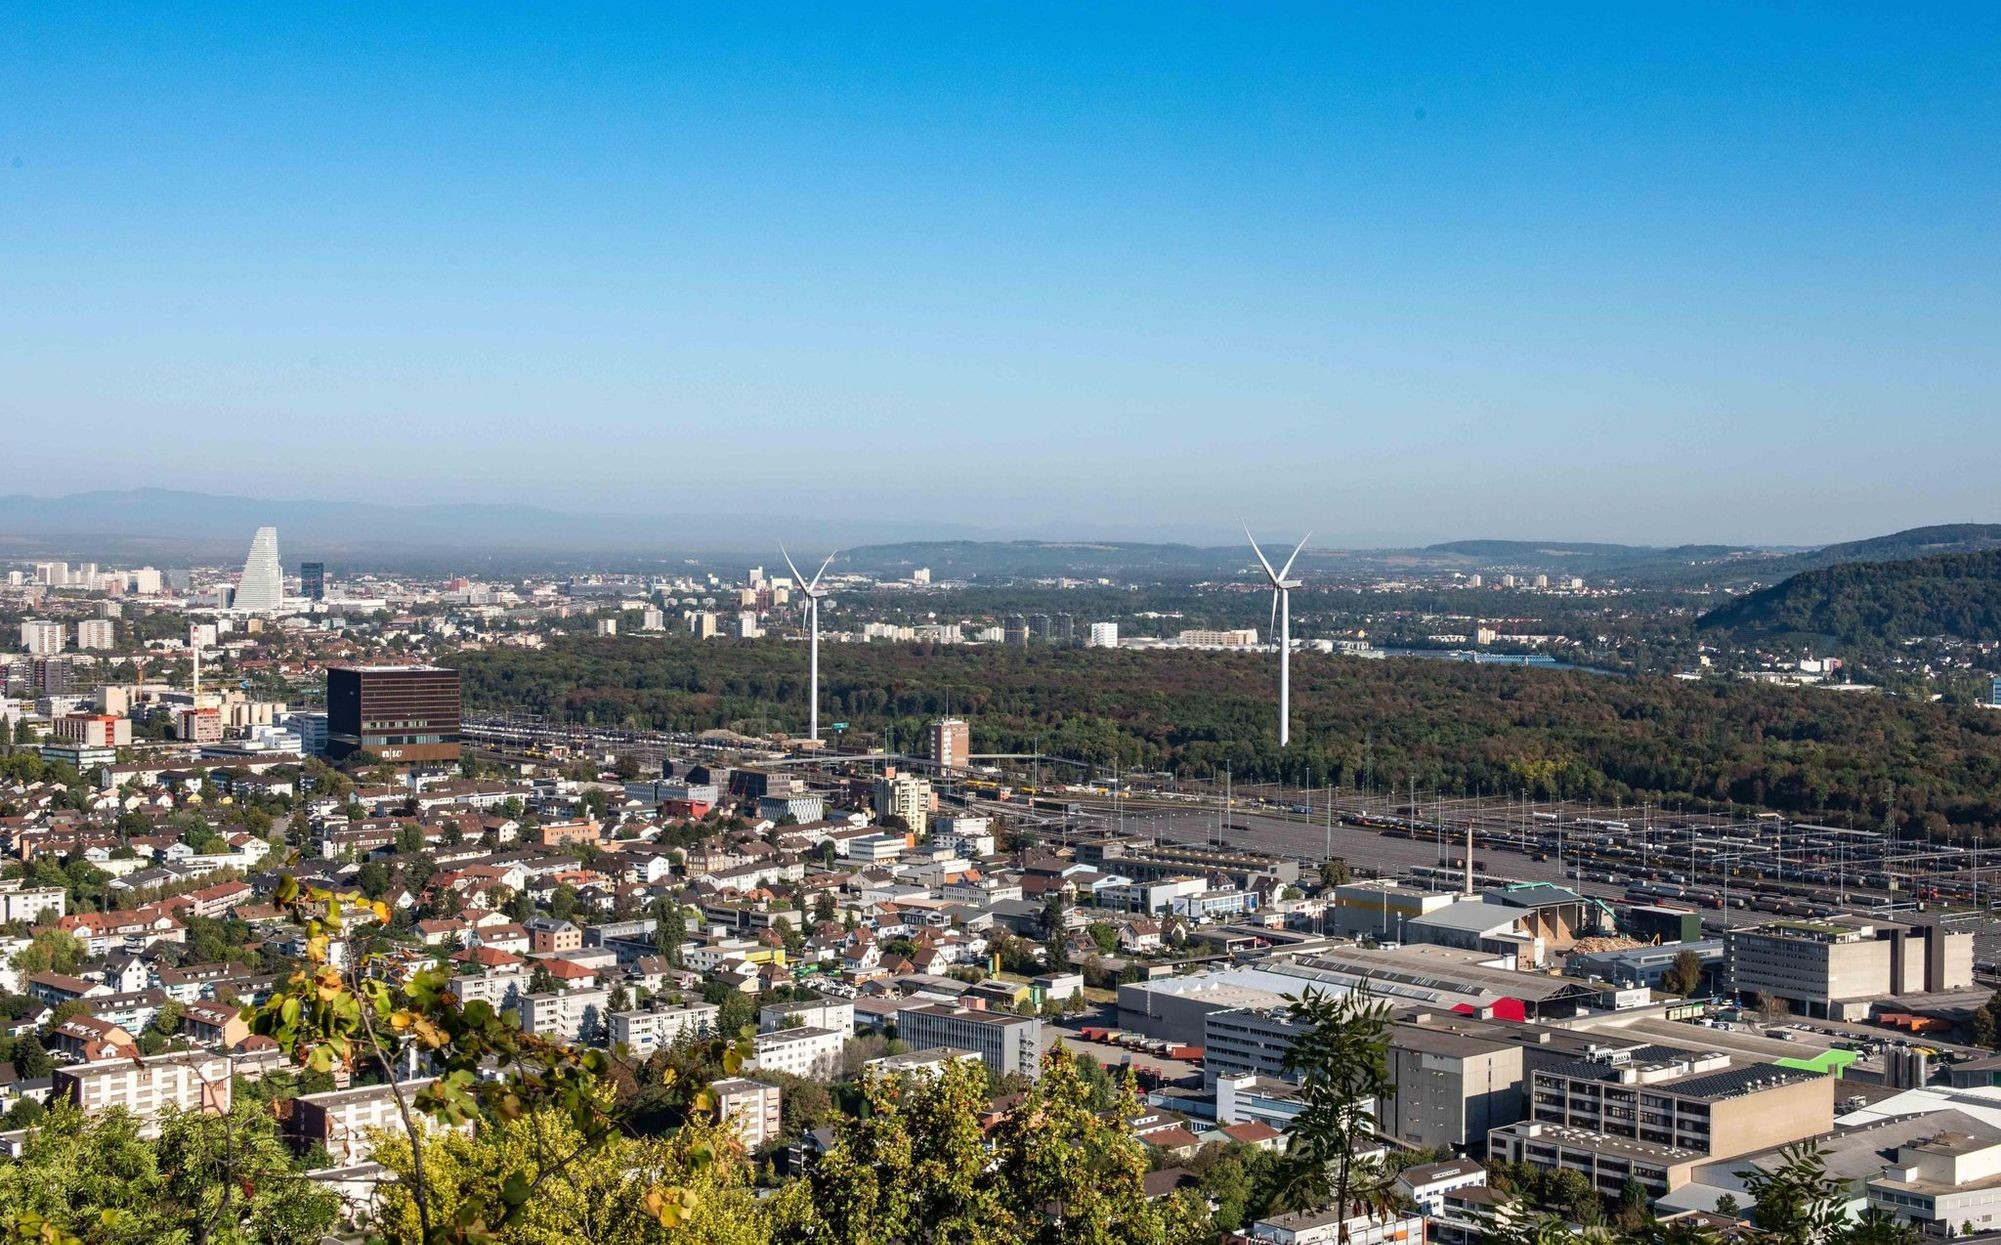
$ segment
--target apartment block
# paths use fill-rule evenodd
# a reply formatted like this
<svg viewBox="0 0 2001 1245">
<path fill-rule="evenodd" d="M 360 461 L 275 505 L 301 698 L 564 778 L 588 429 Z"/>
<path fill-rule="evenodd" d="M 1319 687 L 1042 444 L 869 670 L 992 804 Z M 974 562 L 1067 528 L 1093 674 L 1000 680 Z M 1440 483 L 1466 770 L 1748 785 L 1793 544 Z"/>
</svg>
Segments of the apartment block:
<svg viewBox="0 0 2001 1245">
<path fill-rule="evenodd" d="M 845 1035 L 831 1030 L 811 1028 L 795 1028 L 754 1035 L 754 1055 L 745 1065 L 748 1069 L 786 1073 L 813 1080 L 831 1080 L 839 1074 L 843 1049 L 848 1039 Z"/>
<path fill-rule="evenodd" d="M 711 1083 L 710 1090 L 716 1101 L 719 1117 L 724 1124 L 735 1128 L 746 1149 L 753 1152 L 779 1137 L 782 1130 L 782 1094 L 780 1086 L 738 1076 Z"/>
<path fill-rule="evenodd" d="M 20 645 L 32 656 L 51 656 L 62 652 L 65 644 L 65 629 L 60 622 L 44 620 L 26 620 L 19 624 Z"/>
<path fill-rule="evenodd" d="M 27 887 L 16 881 L 11 883 L 0 883 L 0 923 L 24 922 L 32 924 L 45 913 L 58 920 L 66 915 L 66 891 L 57 887 Z"/>
<path fill-rule="evenodd" d="M 931 751 L 933 761 L 944 771 L 964 770 L 969 764 L 970 742 L 970 728 L 964 720 L 947 718 L 931 724 Z"/>
<path fill-rule="evenodd" d="M 913 775 L 891 773 L 876 782 L 874 803 L 878 819 L 894 815 L 901 817 L 912 832 L 920 837 L 926 833 L 935 798 L 930 781 Z"/>
<path fill-rule="evenodd" d="M 287 1114 L 281 1116 L 282 1127 L 289 1141 L 299 1150 L 307 1150 L 315 1143 L 323 1145 L 338 1167 L 369 1161 L 372 1151 L 368 1133 L 375 1128 L 401 1128 L 402 1121 L 394 1091 L 388 1085 L 373 1085 L 351 1089 L 301 1095 L 290 1101 Z M 402 1082 L 400 1087 L 406 1098 L 430 1083 L 431 1077 Z"/>
<path fill-rule="evenodd" d="M 231 1061 L 225 1056 L 203 1052 L 181 1052 L 134 1059 L 120 1058 L 57 1068 L 53 1075 L 52 1099 L 66 1099 L 87 1114 L 98 1114 L 120 1107 L 139 1119 L 142 1136 L 158 1135 L 158 1117 L 167 1107 L 220 1114 L 228 1111 L 231 1101 Z"/>
<path fill-rule="evenodd" d="M 572 990 L 525 994 L 519 1000 L 520 1023 L 523 1031 L 554 1040 L 570 1043 L 594 1044 L 602 1040 L 607 1028 L 609 991 L 603 988 L 586 988 Z"/>
<path fill-rule="evenodd" d="M 685 1034 L 705 1034 L 713 1031 L 719 1008 L 714 1004 L 701 1003 L 682 1006 L 640 1009 L 611 1013 L 608 1018 L 609 1041 L 615 1046 L 624 1045 L 635 1058 L 644 1058 L 661 1049 L 671 1046 Z"/>
<path fill-rule="evenodd" d="M 852 1036 L 855 1028 L 854 1005 L 851 1000 L 822 997 L 817 999 L 773 1004 L 762 1007 L 759 1013 L 759 1029 L 763 1032 L 774 1032 L 789 1027 L 821 1028 Z"/>
</svg>

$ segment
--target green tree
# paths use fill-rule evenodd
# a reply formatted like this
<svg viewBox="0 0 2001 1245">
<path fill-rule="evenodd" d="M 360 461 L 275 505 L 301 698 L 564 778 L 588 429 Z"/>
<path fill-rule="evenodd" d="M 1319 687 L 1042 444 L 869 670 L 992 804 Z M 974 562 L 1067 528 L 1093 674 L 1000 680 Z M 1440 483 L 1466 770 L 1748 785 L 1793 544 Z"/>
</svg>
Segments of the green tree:
<svg viewBox="0 0 2001 1245">
<path fill-rule="evenodd" d="M 1288 1004 L 1287 1019 L 1298 1031 L 1285 1057 L 1285 1067 L 1299 1080 L 1302 1108 L 1290 1127 L 1280 1200 L 1291 1209 L 1301 1210 L 1330 1204 L 1345 1209 L 1359 1203 L 1375 1206 L 1386 1200 L 1388 1182 L 1381 1172 L 1356 1161 L 1355 1154 L 1369 1149 L 1375 1132 L 1374 1103 L 1394 1089 L 1389 1067 L 1389 1007 L 1363 989 L 1334 996 L 1311 988 Z"/>
<path fill-rule="evenodd" d="M 681 964 L 681 949 L 686 937 L 685 917 L 681 905 L 670 897 L 663 896 L 653 900 L 648 909 L 649 915 L 656 923 L 654 938 L 656 950 L 670 965 L 678 968 Z"/>
<path fill-rule="evenodd" d="M 1666 992 L 1686 997 L 1694 995 L 1700 989 L 1704 974 L 1704 969 L 1700 956 L 1692 951 L 1685 950 L 1678 953 L 1667 972 L 1663 974 L 1662 987 Z"/>
<path fill-rule="evenodd" d="M 246 1101 L 234 1103 L 228 1115 L 169 1110 L 162 1115 L 157 1150 L 162 1157 L 163 1190 L 195 1241 L 312 1245 L 336 1225 L 340 1208 L 337 1194 L 298 1175 L 272 1115 L 258 1103 Z"/>
<path fill-rule="evenodd" d="M 55 929 L 45 929 L 34 934 L 29 944 L 16 953 L 11 963 L 13 968 L 24 977 L 30 974 L 49 971 L 72 974 L 88 950 L 81 941 L 66 931 Z"/>
<path fill-rule="evenodd" d="M 1116 928 L 1107 922 L 1092 922 L 1085 927 L 1086 933 L 1098 948 L 1101 954 L 1108 955 L 1114 954 L 1118 949 L 1119 934 Z"/>
</svg>

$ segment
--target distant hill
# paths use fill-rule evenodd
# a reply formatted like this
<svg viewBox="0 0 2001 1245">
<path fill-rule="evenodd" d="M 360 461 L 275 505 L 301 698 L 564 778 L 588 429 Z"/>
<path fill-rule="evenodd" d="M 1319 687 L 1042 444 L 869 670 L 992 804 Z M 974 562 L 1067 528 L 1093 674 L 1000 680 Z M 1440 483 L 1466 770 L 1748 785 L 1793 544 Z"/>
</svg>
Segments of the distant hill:
<svg viewBox="0 0 2001 1245">
<path fill-rule="evenodd" d="M 2001 547 L 1980 552 L 1876 561 L 1851 561 L 1809 570 L 1709 611 L 1697 622 L 1700 630 L 1726 633 L 1740 641 L 1799 639 L 1844 646 L 1891 644 L 1913 637 L 1947 635 L 1971 641 L 2001 641 Z M 1859 543 L 1894 557 L 1894 550 L 1923 547 L 1912 542 L 1913 532 Z"/>
<path fill-rule="evenodd" d="M 2001 548 L 2001 524 L 1949 524 L 1909 529 L 1886 535 L 1791 552 L 1772 551 L 1732 557 L 1717 563 L 1696 563 L 1678 574 L 1667 574 L 1667 582 L 1689 583 L 1698 578 L 1720 585 L 1756 583 L 1774 584 L 1804 572 L 1850 563 L 1888 562 Z"/>
<path fill-rule="evenodd" d="M 50 496 L 0 495 L 0 556 L 28 556 L 51 547 L 81 554 L 102 550 L 161 557 L 216 554 L 240 559 L 257 526 L 278 526 L 283 556 L 350 555 L 358 558 L 422 550 L 648 553 L 662 555 L 723 551 L 764 559 L 776 557 L 778 542 L 818 531 L 841 541 L 903 539 L 921 530 L 973 535 L 973 530 L 949 525 L 810 519 L 774 514 L 570 513 L 517 503 L 388 505 L 365 502 L 253 498 L 154 488 Z"/>
<path fill-rule="evenodd" d="M 1800 557 L 1825 560 L 1827 564 L 1857 561 L 1884 561 L 2001 548 L 2001 524 L 1973 524 L 1969 523 L 1920 527 L 1882 536 L 1827 546 Z"/>
<path fill-rule="evenodd" d="M 1700 545 L 1658 547 L 1592 542 L 1469 540 L 1430 545 L 1419 553 L 1465 560 L 1482 567 L 1547 571 L 1653 581 L 1693 576 L 1698 581 L 1717 573 L 1711 567 L 1733 574 L 1737 566 L 1752 564 L 1792 552 L 1752 546 Z"/>
<path fill-rule="evenodd" d="M 837 565 L 843 569 L 902 576 L 917 568 L 929 568 L 937 579 L 1076 577 L 1195 579 L 1234 575 L 1253 562 L 1248 547 L 1204 547 L 1181 544 L 1075 541 L 959 541 L 906 542 L 863 546 L 843 552 Z"/>
</svg>

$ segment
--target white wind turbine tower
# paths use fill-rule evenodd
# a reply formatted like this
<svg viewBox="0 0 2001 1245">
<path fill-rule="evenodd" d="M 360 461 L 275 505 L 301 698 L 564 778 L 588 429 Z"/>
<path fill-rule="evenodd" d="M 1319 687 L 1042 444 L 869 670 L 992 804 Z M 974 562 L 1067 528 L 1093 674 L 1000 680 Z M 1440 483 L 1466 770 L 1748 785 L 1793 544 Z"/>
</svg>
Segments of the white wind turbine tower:
<svg viewBox="0 0 2001 1245">
<path fill-rule="evenodd" d="M 1300 586 L 1303 581 L 1287 578 L 1296 559 L 1310 535 L 1303 537 L 1281 569 L 1275 571 L 1245 525 L 1245 534 L 1274 591 L 1273 604 L 1274 627 L 1278 633 L 1280 659 L 1279 682 L 1278 741 L 1282 749 L 1289 743 L 1289 657 L 1290 653 L 1289 594 L 1291 589 Z"/>
<path fill-rule="evenodd" d="M 819 602 L 828 593 L 818 587 L 821 577 L 836 554 L 830 553 L 810 582 L 806 581 L 781 544 L 781 554 L 802 594 L 806 597 L 810 637 L 809 680 L 809 740 L 818 741 L 818 648 L 819 644 L 818 617 Z"/>
</svg>

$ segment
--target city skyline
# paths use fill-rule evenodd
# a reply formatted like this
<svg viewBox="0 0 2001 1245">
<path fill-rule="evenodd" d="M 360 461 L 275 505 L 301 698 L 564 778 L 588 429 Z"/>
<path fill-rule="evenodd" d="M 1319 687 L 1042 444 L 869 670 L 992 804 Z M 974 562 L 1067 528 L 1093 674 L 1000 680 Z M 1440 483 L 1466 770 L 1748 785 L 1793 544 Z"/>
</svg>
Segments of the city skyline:
<svg viewBox="0 0 2001 1245">
<path fill-rule="evenodd" d="M 1295 9 L 926 14 L 923 20 L 682 14 L 451 16 L 382 9 L 189 23 L 138 10 L 116 23 L 31 4 L 0 17 L 14 106 L 0 140 L 0 171 L 16 253 L 0 327 L 17 346 L 4 399 L 16 480 L 60 479 L 77 429 L 95 429 L 104 477 L 219 492 L 244 479 L 285 478 L 304 496 L 464 502 L 502 497 L 568 511 L 697 513 L 726 505 L 739 486 L 678 467 L 757 445 L 763 486 L 832 498 L 857 523 L 912 515 L 1008 533 L 1059 518 L 1077 535 L 1170 535 L 1199 497 L 1260 527 L 1310 527 L 1351 544 L 1395 544 L 1462 537 L 1809 543 L 1983 515 L 2001 449 L 1989 433 L 1995 388 L 1996 14 L 1960 6 L 1916 20 L 1849 10 L 1807 24 L 1784 12 L 1327 14 Z"/>
</svg>

